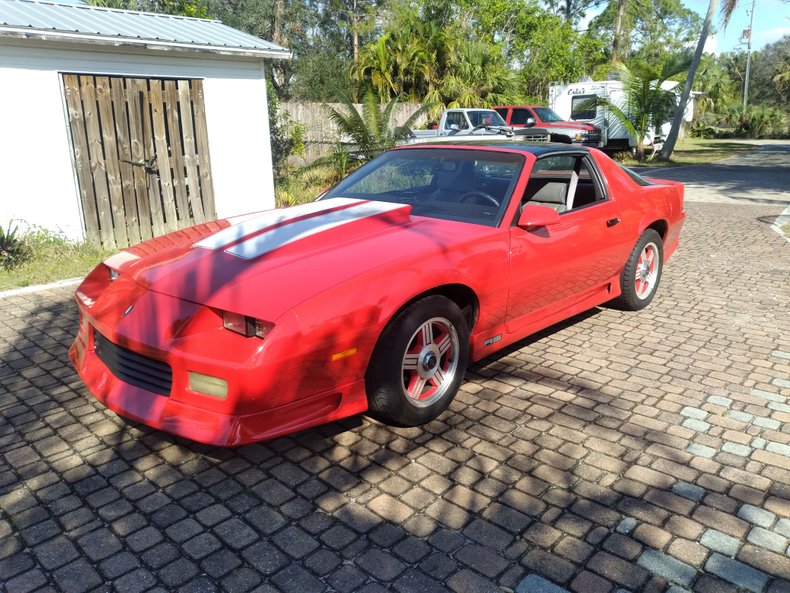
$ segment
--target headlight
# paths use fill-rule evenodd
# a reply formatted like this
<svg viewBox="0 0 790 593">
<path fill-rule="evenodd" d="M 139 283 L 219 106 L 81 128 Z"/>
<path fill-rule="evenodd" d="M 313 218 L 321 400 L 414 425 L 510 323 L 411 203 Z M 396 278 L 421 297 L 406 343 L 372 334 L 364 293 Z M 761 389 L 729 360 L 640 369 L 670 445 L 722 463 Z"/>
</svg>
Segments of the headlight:
<svg viewBox="0 0 790 593">
<path fill-rule="evenodd" d="M 226 311 L 222 312 L 224 328 L 247 337 L 256 337 L 263 339 L 267 336 L 274 327 L 274 324 L 269 322 L 252 317 Z"/>
<path fill-rule="evenodd" d="M 575 140 L 580 141 L 586 139 L 589 133 L 586 131 L 577 132 L 577 133 L 575 137 Z"/>
<path fill-rule="evenodd" d="M 120 273 L 115 269 L 108 267 L 109 273 L 109 278 L 111 282 L 117 279 L 120 275 Z"/>
</svg>

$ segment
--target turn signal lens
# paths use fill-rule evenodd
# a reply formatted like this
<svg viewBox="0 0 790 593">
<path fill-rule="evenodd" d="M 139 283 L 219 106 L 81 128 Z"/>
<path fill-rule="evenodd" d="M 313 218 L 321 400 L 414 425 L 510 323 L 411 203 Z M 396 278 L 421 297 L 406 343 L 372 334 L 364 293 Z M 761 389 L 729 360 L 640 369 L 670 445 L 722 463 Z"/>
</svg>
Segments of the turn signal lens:
<svg viewBox="0 0 790 593">
<path fill-rule="evenodd" d="M 273 323 L 240 314 L 223 311 L 223 324 L 225 328 L 236 333 L 249 337 L 256 337 L 263 339 L 267 336 L 274 327 Z"/>
<path fill-rule="evenodd" d="M 264 339 L 274 327 L 274 324 L 258 319 L 254 319 L 255 333 L 256 336 L 262 339 Z"/>
<path fill-rule="evenodd" d="M 213 396 L 225 399 L 228 394 L 228 386 L 227 381 L 221 378 L 190 371 L 188 371 L 188 379 L 189 389 L 194 392 Z"/>
<path fill-rule="evenodd" d="M 239 314 L 227 312 L 223 312 L 223 326 L 227 329 L 243 335 L 247 336 L 247 324 L 246 317 Z"/>
</svg>

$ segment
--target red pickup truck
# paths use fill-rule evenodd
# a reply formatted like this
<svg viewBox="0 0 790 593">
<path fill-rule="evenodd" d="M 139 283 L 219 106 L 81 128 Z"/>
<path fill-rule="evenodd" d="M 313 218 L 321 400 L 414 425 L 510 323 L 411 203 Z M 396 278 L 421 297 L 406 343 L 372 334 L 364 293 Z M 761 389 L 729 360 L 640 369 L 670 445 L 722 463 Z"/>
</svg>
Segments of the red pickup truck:
<svg viewBox="0 0 790 593">
<path fill-rule="evenodd" d="M 511 127 L 518 128 L 537 126 L 544 128 L 549 132 L 551 141 L 568 143 L 581 144 L 587 146 L 598 147 L 601 142 L 601 130 L 596 126 L 588 123 L 565 121 L 550 108 L 539 106 L 519 106 L 502 106 L 494 108 Z"/>
</svg>

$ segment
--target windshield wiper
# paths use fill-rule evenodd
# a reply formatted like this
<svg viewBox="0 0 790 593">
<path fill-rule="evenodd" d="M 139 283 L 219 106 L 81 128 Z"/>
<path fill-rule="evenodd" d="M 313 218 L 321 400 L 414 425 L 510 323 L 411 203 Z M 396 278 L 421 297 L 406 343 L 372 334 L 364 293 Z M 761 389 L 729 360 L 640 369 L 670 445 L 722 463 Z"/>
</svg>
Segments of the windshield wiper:
<svg viewBox="0 0 790 593">
<path fill-rule="evenodd" d="M 490 131 L 494 131 L 499 134 L 504 134 L 509 137 L 514 135 L 512 128 L 505 126 L 500 126 L 488 124 L 481 124 L 472 128 L 471 132 L 474 132 L 480 129 L 485 129 Z"/>
</svg>

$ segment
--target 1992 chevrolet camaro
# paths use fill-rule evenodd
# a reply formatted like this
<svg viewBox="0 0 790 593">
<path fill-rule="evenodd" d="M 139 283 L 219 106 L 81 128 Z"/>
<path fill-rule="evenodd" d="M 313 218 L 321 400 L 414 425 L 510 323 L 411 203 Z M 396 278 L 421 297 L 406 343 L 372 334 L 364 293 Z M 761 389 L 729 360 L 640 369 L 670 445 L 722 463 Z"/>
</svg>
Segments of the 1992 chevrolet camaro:
<svg viewBox="0 0 790 593">
<path fill-rule="evenodd" d="M 357 170 L 313 203 L 205 224 L 169 234 L 121 251 L 94 269 L 76 291 L 81 327 L 69 354 L 88 389 L 110 409 L 144 424 L 201 442 L 229 446 L 267 439 L 363 412 L 400 426 L 429 422 L 447 408 L 462 383 L 466 366 L 528 335 L 589 308 L 611 301 L 621 309 L 639 310 L 651 302 L 660 280 L 663 262 L 676 250 L 684 217 L 682 185 L 670 181 L 648 180 L 620 167 L 601 152 L 581 147 L 491 142 L 407 147 L 391 150 Z"/>
</svg>

